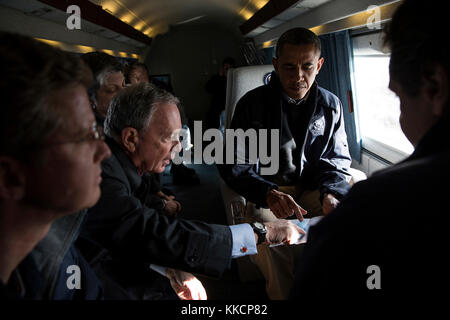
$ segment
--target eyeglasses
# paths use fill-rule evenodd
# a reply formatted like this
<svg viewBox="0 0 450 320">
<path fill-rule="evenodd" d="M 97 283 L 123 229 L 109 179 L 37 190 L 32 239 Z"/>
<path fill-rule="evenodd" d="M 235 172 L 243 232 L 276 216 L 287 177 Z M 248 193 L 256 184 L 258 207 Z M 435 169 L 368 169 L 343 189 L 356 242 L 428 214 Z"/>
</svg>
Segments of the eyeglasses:
<svg viewBox="0 0 450 320">
<path fill-rule="evenodd" d="M 99 125 L 95 120 L 92 124 L 91 131 L 87 134 L 84 136 L 80 138 L 68 141 L 58 142 L 60 143 L 54 143 L 54 145 L 66 144 L 73 143 L 80 143 L 90 141 L 95 141 L 99 140 L 100 141 L 104 141 L 105 139 L 105 135 L 103 129 L 103 127 Z"/>
<path fill-rule="evenodd" d="M 105 136 L 103 128 L 103 126 L 99 125 L 96 120 L 92 124 L 92 131 L 84 137 L 78 140 L 78 142 L 90 141 L 101 140 L 99 141 L 103 141 L 105 140 Z"/>
</svg>

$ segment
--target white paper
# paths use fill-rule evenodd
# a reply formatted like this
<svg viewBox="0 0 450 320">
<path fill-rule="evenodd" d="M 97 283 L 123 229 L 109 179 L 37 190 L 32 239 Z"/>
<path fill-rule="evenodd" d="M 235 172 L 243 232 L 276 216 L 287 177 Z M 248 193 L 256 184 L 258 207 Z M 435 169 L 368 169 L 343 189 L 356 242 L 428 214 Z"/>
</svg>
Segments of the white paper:
<svg viewBox="0 0 450 320">
<path fill-rule="evenodd" d="M 309 218 L 304 218 L 302 222 L 297 219 L 289 220 L 290 222 L 295 224 L 307 233 L 305 235 L 301 234 L 300 235 L 299 239 L 294 243 L 292 243 L 296 245 L 299 244 L 306 243 L 309 227 L 314 225 L 318 223 L 323 217 L 324 216 L 317 216 L 319 217 Z M 274 247 L 282 245 L 286 245 L 283 243 L 278 243 L 280 244 L 274 244 L 268 246 L 270 247 Z"/>
</svg>

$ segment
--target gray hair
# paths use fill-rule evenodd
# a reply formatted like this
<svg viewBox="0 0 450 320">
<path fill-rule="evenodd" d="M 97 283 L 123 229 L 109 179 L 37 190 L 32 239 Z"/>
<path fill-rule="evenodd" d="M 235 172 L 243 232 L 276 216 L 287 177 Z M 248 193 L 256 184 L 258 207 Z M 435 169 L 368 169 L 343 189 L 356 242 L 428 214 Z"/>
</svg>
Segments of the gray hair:
<svg viewBox="0 0 450 320">
<path fill-rule="evenodd" d="M 108 110 L 104 125 L 105 134 L 110 137 L 116 139 L 120 138 L 123 128 L 131 127 L 141 132 L 147 129 L 152 117 L 156 105 L 163 103 L 174 103 L 180 110 L 180 101 L 172 94 L 149 83 L 141 83 L 126 88 L 120 91 L 113 99 Z"/>
<path fill-rule="evenodd" d="M 118 59 L 110 55 L 103 52 L 99 52 L 90 52 L 82 55 L 81 57 L 91 70 L 94 78 L 94 80 L 91 85 L 88 89 L 88 94 L 91 101 L 97 102 L 97 91 L 105 82 L 105 78 L 110 74 L 116 72 L 123 72 L 123 67 Z"/>
</svg>

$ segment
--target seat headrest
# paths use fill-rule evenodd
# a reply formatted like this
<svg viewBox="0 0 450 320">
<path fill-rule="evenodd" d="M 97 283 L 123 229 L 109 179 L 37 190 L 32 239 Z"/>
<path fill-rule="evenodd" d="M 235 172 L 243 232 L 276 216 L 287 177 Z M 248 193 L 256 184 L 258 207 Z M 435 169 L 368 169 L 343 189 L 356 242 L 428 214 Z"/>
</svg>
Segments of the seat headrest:
<svg viewBox="0 0 450 320">
<path fill-rule="evenodd" d="M 229 69 L 227 76 L 227 88 L 225 109 L 226 115 L 226 128 L 229 128 L 235 107 L 240 98 L 249 91 L 255 88 L 268 83 L 270 79 L 270 73 L 274 70 L 273 65 L 259 65 L 257 66 L 249 66 L 232 69 Z"/>
</svg>

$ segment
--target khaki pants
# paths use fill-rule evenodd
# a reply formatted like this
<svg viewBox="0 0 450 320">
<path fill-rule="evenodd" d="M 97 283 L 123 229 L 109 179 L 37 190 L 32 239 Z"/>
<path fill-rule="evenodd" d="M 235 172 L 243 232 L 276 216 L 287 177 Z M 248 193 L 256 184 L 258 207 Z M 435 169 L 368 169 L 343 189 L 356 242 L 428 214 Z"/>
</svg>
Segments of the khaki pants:
<svg viewBox="0 0 450 320">
<path fill-rule="evenodd" d="M 271 247 L 265 245 L 258 246 L 258 254 L 250 257 L 251 261 L 257 265 L 262 273 L 266 281 L 266 291 L 269 298 L 273 300 L 283 300 L 287 299 L 294 279 L 295 271 L 295 263 L 303 251 L 304 244 L 299 245 Z M 310 218 L 323 214 L 320 202 L 320 195 L 318 190 L 311 191 L 305 190 L 301 190 L 295 186 L 289 186 L 285 187 L 279 187 L 279 191 L 290 194 L 298 204 L 308 212 L 305 218 Z M 269 222 L 277 219 L 270 209 L 256 209 L 252 203 L 248 203 L 247 212 L 247 219 L 250 221 Z"/>
</svg>

